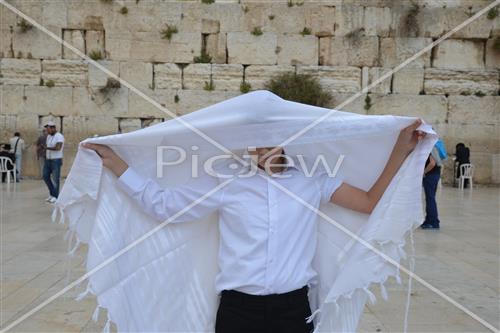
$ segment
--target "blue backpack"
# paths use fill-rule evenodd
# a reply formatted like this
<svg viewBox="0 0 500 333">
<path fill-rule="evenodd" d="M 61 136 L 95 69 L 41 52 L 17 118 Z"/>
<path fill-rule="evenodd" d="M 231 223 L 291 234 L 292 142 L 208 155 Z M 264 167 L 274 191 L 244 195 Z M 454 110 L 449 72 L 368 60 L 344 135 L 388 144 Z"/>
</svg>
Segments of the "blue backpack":
<svg viewBox="0 0 500 333">
<path fill-rule="evenodd" d="M 439 138 L 435 145 L 436 149 L 437 148 L 439 155 L 440 159 L 444 161 L 448 159 L 448 156 L 444 142 L 440 139 Z"/>
</svg>

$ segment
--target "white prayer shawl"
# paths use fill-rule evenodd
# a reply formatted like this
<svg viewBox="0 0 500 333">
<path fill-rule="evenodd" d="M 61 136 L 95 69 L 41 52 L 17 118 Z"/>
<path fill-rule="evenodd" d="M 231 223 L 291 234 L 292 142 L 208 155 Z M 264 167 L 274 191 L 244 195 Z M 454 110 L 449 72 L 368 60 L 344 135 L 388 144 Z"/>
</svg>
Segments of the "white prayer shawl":
<svg viewBox="0 0 500 333">
<path fill-rule="evenodd" d="M 159 331 L 206 332 L 214 331 L 215 317 L 219 300 L 214 283 L 218 268 L 217 260 L 219 235 L 217 212 L 200 220 L 168 224 L 89 277 L 88 291 L 97 297 L 98 307 L 108 309 L 108 320 L 116 324 L 119 331 Z M 318 273 L 318 283 L 310 289 L 309 296 L 316 332 L 352 332 L 356 329 L 367 298 L 375 300 L 368 287 L 378 282 L 386 299 L 386 293 L 383 284 L 390 275 L 400 283 L 399 268 L 351 237 L 332 223 L 331 218 L 398 263 L 405 258 L 404 244 L 407 233 L 422 223 L 421 183 L 425 162 L 437 138 L 429 125 L 419 127 L 428 134 L 404 162 L 371 215 L 362 214 L 328 203 L 320 205 L 320 209 L 330 221 L 318 216 L 318 241 L 313 266 Z M 372 186 L 384 168 L 401 129 L 415 122 L 415 117 L 362 115 L 332 110 L 285 100 L 267 90 L 259 90 L 226 100 L 180 117 L 237 155 L 242 155 L 247 147 L 270 147 L 278 145 L 326 113 L 331 112 L 329 117 L 284 146 L 287 156 L 303 155 L 307 161 L 313 161 L 320 154 L 325 155 L 328 165 L 333 166 L 342 154 L 344 158 L 338 173 L 346 182 L 365 190 Z M 115 176 L 105 168 L 96 153 L 80 147 L 56 205 L 63 221 L 66 217 L 78 243 L 88 243 L 87 272 L 91 270 L 157 226 L 161 223 L 145 214 L 137 204 L 118 188 Z M 129 133 L 88 139 L 84 141 L 109 145 L 132 167 L 144 176 L 153 178 L 165 187 L 184 184 L 190 179 L 193 154 L 198 154 L 198 166 L 210 157 L 222 154 L 222 150 L 192 131 L 175 118 L 157 125 Z M 186 163 L 163 167 L 165 177 L 157 178 L 157 146 L 181 146 L 187 153 Z M 166 149 L 162 158 L 173 160 L 178 153 Z"/>
</svg>

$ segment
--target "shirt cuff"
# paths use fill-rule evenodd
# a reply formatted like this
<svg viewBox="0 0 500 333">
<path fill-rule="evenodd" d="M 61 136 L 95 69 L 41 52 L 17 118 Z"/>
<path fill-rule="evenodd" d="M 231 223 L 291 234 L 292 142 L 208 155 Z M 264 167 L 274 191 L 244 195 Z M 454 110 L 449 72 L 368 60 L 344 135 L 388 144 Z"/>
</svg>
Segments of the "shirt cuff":
<svg viewBox="0 0 500 333">
<path fill-rule="evenodd" d="M 118 184 L 123 190 L 129 194 L 132 194 L 140 191 L 144 187 L 146 180 L 138 174 L 135 170 L 130 167 L 128 167 L 126 171 L 118 178 Z"/>
</svg>

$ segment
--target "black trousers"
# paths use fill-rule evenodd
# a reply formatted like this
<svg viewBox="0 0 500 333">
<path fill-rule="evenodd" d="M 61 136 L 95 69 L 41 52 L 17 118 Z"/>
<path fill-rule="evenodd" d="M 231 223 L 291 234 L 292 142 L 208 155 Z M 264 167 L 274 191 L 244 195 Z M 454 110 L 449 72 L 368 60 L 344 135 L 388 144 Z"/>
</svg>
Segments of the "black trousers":
<svg viewBox="0 0 500 333">
<path fill-rule="evenodd" d="M 220 302 L 216 317 L 215 333 L 309 333 L 313 331 L 314 327 L 313 323 L 306 323 L 306 317 L 311 316 L 311 311 L 307 294 L 309 289 L 305 285 L 303 288 L 281 294 L 259 295 L 252 295 L 233 290 L 222 290 L 221 295 Z"/>
</svg>

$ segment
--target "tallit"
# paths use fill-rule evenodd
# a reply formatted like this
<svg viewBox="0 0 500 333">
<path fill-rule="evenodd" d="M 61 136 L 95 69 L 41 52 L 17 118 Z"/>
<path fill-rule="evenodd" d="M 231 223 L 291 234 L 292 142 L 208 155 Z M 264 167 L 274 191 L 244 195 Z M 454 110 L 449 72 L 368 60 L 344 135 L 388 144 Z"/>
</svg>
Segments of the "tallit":
<svg viewBox="0 0 500 333">
<path fill-rule="evenodd" d="M 295 157 L 299 155 L 310 161 L 321 153 L 332 166 L 343 156 L 343 161 L 337 173 L 345 182 L 366 190 L 370 188 L 383 170 L 401 129 L 413 123 L 416 118 L 386 115 L 361 115 L 288 101 L 266 90 L 258 90 L 223 101 L 183 116 L 182 119 L 214 140 L 209 142 L 176 119 L 129 133 L 88 139 L 84 141 L 109 145 L 132 167 L 143 175 L 155 179 L 164 187 L 185 184 L 190 178 L 194 155 L 201 166 L 209 157 L 224 153 L 215 141 L 239 156 L 249 147 L 270 147 L 278 145 L 315 120 L 331 111 L 330 116 L 284 146 L 286 154 Z M 118 331 L 155 331 L 198 332 L 213 331 L 219 299 L 215 291 L 214 280 L 218 270 L 217 257 L 219 233 L 216 213 L 199 220 L 166 225 L 89 277 L 88 291 L 97 297 L 98 307 L 107 309 L 109 320 L 117 325 Z M 425 162 L 437 138 L 429 125 L 419 127 L 427 134 L 405 161 L 370 216 L 327 203 L 319 208 L 331 220 L 318 216 L 318 241 L 313 266 L 318 273 L 319 281 L 308 293 L 314 316 L 315 332 L 350 332 L 356 329 L 367 298 L 374 298 L 369 286 L 379 283 L 385 296 L 383 285 L 390 275 L 400 281 L 399 269 L 331 223 L 332 219 L 399 263 L 405 256 L 404 246 L 407 233 L 422 223 L 421 183 Z M 140 207 L 117 187 L 115 176 L 103 166 L 96 152 L 80 147 L 55 207 L 69 222 L 69 230 L 74 233 L 78 244 L 88 243 L 87 271 L 90 271 L 161 223 L 142 212 Z M 179 146 L 187 152 L 186 162 L 163 168 L 164 177 L 157 178 L 157 146 Z M 175 158 L 168 151 L 162 158 Z"/>
</svg>

